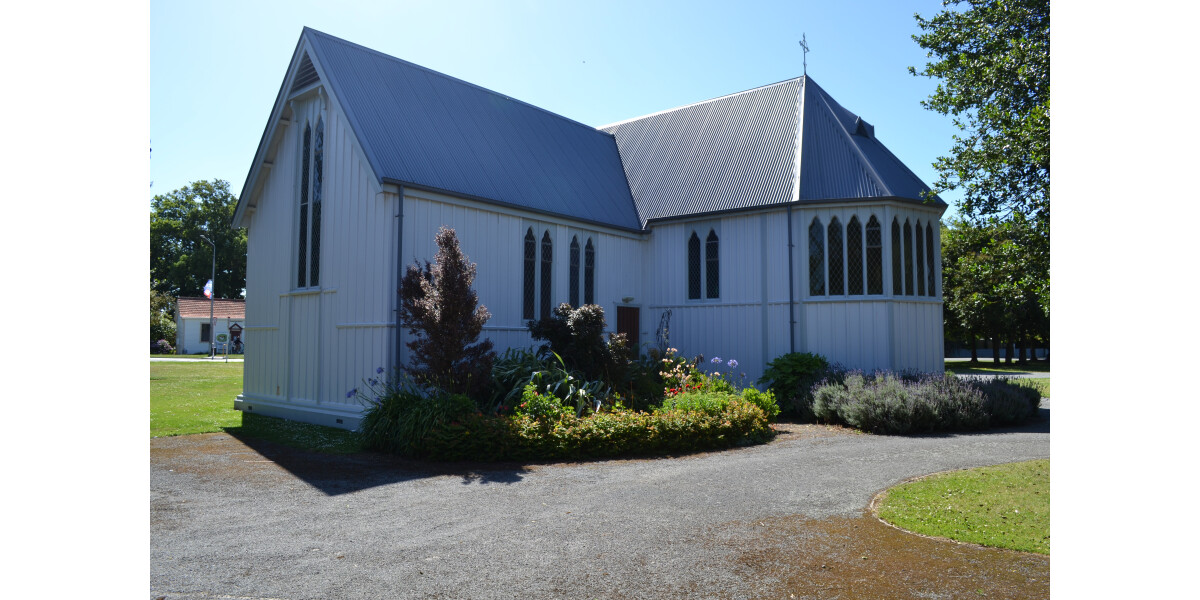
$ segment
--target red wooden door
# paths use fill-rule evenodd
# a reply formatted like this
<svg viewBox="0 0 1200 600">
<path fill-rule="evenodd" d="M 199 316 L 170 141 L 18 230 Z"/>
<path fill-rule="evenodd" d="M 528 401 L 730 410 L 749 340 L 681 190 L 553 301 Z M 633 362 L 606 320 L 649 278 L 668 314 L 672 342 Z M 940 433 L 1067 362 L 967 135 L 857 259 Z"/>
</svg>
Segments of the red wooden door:
<svg viewBox="0 0 1200 600">
<path fill-rule="evenodd" d="M 639 342 L 639 328 L 640 322 L 639 313 L 640 309 L 637 307 L 617 306 L 617 332 L 626 334 L 627 339 L 631 348 L 636 348 Z"/>
</svg>

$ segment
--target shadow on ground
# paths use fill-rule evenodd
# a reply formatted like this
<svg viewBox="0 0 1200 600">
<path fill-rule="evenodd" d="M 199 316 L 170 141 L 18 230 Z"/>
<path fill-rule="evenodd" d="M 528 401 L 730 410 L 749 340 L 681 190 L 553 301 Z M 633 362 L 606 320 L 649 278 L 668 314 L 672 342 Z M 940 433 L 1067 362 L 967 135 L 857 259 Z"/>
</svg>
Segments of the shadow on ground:
<svg viewBox="0 0 1200 600">
<path fill-rule="evenodd" d="M 235 429 L 227 430 L 228 435 L 262 458 L 253 462 L 261 464 L 269 463 L 328 495 L 337 495 L 390 484 L 438 476 L 460 477 L 463 485 L 511 484 L 520 482 L 531 467 L 527 465 L 506 463 L 460 463 L 444 464 L 405 459 L 377 453 L 342 454 L 338 455 L 305 451 L 249 436 L 241 435 Z"/>
</svg>

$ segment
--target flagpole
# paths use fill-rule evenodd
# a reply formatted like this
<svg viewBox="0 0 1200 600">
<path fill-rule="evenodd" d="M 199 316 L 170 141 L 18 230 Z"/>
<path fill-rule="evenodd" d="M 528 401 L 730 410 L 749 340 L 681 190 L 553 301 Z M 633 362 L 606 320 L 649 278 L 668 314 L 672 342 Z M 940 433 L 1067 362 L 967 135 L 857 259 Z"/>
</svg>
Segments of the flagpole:
<svg viewBox="0 0 1200 600">
<path fill-rule="evenodd" d="M 216 252 L 215 243 L 205 236 L 199 235 L 203 240 L 207 242 L 213 247 L 212 274 L 210 281 L 212 288 L 209 294 L 210 300 L 210 358 L 215 357 L 215 349 L 214 345 L 215 333 L 215 318 L 214 314 L 215 300 L 215 256 Z"/>
</svg>

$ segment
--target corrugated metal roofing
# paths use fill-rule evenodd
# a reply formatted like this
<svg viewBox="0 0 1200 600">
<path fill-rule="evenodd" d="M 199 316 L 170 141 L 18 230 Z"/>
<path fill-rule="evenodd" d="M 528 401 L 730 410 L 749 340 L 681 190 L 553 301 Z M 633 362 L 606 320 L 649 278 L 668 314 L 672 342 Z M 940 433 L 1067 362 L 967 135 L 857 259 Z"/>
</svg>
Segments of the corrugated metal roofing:
<svg viewBox="0 0 1200 600">
<path fill-rule="evenodd" d="M 641 229 L 640 223 L 613 136 L 506 96 L 305 27 L 302 37 L 307 38 L 313 59 L 343 109 L 379 180 L 392 180 L 623 228 Z"/>
<path fill-rule="evenodd" d="M 307 48 L 312 54 L 302 54 L 297 80 L 314 81 L 319 76 L 339 101 L 377 178 L 622 228 L 641 229 L 649 220 L 782 204 L 791 201 L 807 202 L 893 198 L 920 200 L 929 188 L 875 138 L 873 127 L 835 101 L 809 77 L 802 77 L 609 125 L 598 130 L 509 97 L 305 27 L 297 51 Z M 266 132 L 255 160 L 264 152 Z M 797 132 L 803 136 L 797 156 Z"/>
<path fill-rule="evenodd" d="M 602 127 L 615 136 L 642 223 L 648 220 L 778 204 L 790 201 L 828 201 L 896 197 L 920 200 L 927 187 L 874 137 L 874 128 L 834 101 L 811 78 L 801 77 L 727 96 Z M 799 195 L 794 193 L 798 113 L 803 120 Z"/>
<path fill-rule="evenodd" d="M 613 134 L 620 149 L 626 172 L 642 220 L 702 212 L 735 209 L 789 201 L 792 190 L 791 170 L 794 159 L 798 79 L 783 82 L 601 128 Z"/>
</svg>

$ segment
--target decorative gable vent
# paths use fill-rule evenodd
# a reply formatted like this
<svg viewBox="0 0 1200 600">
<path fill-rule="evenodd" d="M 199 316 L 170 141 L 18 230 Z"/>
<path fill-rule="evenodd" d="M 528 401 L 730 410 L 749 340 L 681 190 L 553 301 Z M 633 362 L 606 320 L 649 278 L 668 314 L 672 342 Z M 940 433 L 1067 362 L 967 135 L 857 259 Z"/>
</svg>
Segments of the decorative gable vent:
<svg viewBox="0 0 1200 600">
<path fill-rule="evenodd" d="M 298 68 L 291 91 L 293 93 L 310 86 L 320 80 L 314 66 L 306 52 Z"/>
<path fill-rule="evenodd" d="M 854 136 L 857 135 L 869 138 L 874 138 L 874 127 L 865 121 L 860 117 L 856 117 Z"/>
</svg>

